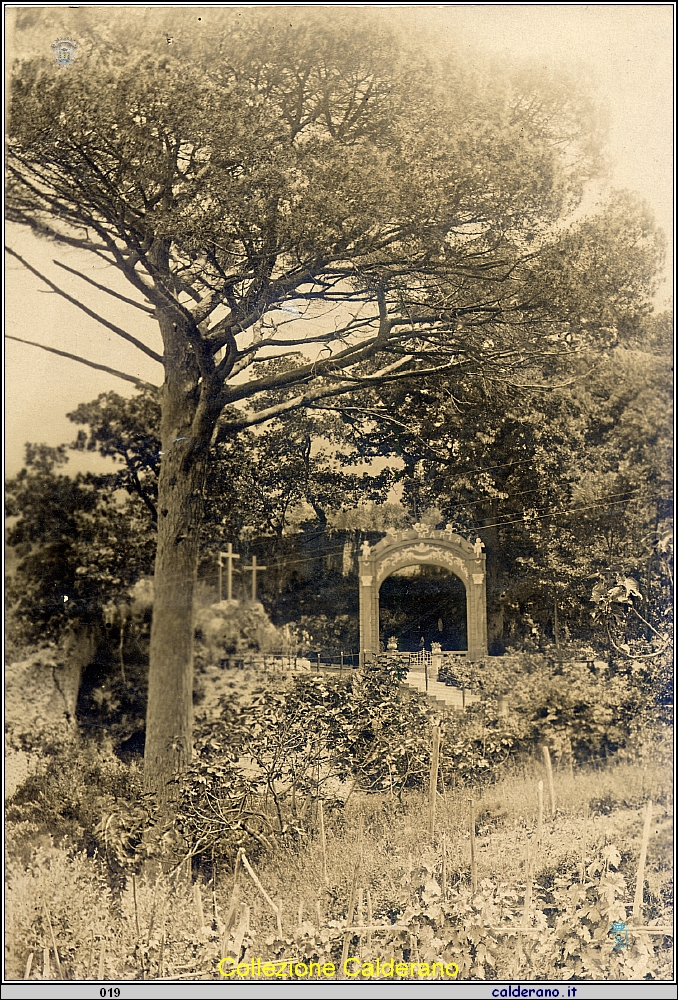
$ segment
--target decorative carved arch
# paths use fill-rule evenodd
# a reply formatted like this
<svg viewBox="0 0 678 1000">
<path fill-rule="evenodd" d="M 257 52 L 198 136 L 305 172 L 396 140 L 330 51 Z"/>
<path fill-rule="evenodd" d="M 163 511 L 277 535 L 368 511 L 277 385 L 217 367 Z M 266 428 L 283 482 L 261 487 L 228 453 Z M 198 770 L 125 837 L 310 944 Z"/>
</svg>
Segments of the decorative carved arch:
<svg viewBox="0 0 678 1000">
<path fill-rule="evenodd" d="M 411 564 L 443 566 L 461 579 L 466 591 L 468 659 L 477 660 L 487 656 L 486 576 L 486 558 L 480 545 L 475 546 L 450 529 L 442 531 L 433 530 L 424 525 L 417 525 L 413 529 L 389 533 L 372 548 L 365 542 L 359 561 L 360 593 L 360 626 L 361 652 L 369 654 L 379 652 L 379 591 L 384 580 L 399 569 Z"/>
</svg>

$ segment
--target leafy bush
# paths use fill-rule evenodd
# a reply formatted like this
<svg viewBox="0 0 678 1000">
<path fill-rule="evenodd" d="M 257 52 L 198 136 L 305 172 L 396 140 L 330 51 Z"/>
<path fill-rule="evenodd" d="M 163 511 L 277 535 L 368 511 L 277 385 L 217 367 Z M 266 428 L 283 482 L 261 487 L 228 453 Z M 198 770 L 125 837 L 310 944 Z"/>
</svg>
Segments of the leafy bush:
<svg viewBox="0 0 678 1000">
<path fill-rule="evenodd" d="M 300 616 L 297 621 L 290 623 L 290 631 L 296 645 L 301 653 L 313 652 L 319 649 L 343 649 L 348 651 L 358 645 L 358 638 L 356 632 L 355 615 L 339 614 L 332 617 L 325 614 L 307 615 Z"/>
<path fill-rule="evenodd" d="M 480 691 L 489 699 L 485 709 L 473 708 L 470 713 L 491 710 L 496 697 L 509 693 L 511 714 L 519 748 L 528 752 L 546 744 L 557 758 L 582 762 L 604 757 L 635 746 L 638 739 L 649 727 L 656 736 L 658 723 L 669 721 L 668 705 L 658 712 L 656 677 L 660 676 L 662 685 L 668 673 L 666 664 L 656 664 L 651 668 L 635 661 L 595 667 L 587 666 L 587 661 L 568 659 L 549 660 L 542 654 L 521 653 L 470 663 L 455 661 L 442 667 L 439 679 Z"/>
<path fill-rule="evenodd" d="M 223 701 L 220 718 L 202 724 L 196 734 L 194 759 L 179 780 L 177 823 L 188 856 L 232 855 L 236 847 L 246 844 L 269 848 L 274 840 L 288 842 L 304 837 L 309 827 L 312 803 L 319 798 L 330 800 L 341 785 L 400 794 L 405 786 L 421 785 L 428 771 L 429 708 L 423 699 L 402 697 L 399 681 L 402 673 L 397 666 L 377 664 L 358 670 L 349 678 L 298 676 L 284 693 L 262 691 L 246 704 L 231 696 Z"/>
<path fill-rule="evenodd" d="M 150 810 L 143 805 L 141 770 L 135 764 L 126 765 L 117 758 L 108 744 L 90 740 L 84 740 L 74 744 L 50 744 L 44 747 L 46 753 L 44 766 L 26 779 L 9 800 L 6 813 L 8 844 L 12 855 L 27 859 L 36 841 L 66 843 L 68 847 L 92 856 L 97 853 L 107 856 L 114 870 L 129 852 L 131 840 L 138 842 L 150 817 Z M 106 828 L 105 820 L 118 810 L 132 817 L 137 812 L 137 821 L 119 819 L 117 826 L 110 820 Z M 126 822 L 129 827 L 126 847 L 116 845 L 116 828 L 121 839 Z"/>
</svg>

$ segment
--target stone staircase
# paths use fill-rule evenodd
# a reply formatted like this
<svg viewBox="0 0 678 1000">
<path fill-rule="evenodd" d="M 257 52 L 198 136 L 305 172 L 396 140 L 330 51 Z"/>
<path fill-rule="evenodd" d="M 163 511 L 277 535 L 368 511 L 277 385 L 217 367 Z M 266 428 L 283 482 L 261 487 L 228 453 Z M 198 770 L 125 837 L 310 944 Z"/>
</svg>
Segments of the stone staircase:
<svg viewBox="0 0 678 1000">
<path fill-rule="evenodd" d="M 461 710 L 470 705 L 480 701 L 480 696 L 432 679 L 429 671 L 428 685 L 427 687 L 426 673 L 425 669 L 410 669 L 403 683 L 407 687 L 425 694 L 440 707 L 450 707 Z"/>
</svg>

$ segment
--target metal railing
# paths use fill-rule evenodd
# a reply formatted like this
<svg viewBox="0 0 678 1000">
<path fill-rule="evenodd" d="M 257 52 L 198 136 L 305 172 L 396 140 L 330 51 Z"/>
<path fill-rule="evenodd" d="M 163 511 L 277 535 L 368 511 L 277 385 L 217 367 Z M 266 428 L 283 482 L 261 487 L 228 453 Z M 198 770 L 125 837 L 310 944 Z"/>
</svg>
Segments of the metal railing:
<svg viewBox="0 0 678 1000">
<path fill-rule="evenodd" d="M 220 665 L 225 668 L 246 669 L 257 669 L 267 671 L 306 671 L 310 670 L 325 671 L 337 671 L 340 675 L 344 670 L 349 671 L 359 666 L 360 658 L 358 651 L 330 649 L 296 653 L 288 651 L 250 652 L 235 654 L 221 658 Z"/>
</svg>

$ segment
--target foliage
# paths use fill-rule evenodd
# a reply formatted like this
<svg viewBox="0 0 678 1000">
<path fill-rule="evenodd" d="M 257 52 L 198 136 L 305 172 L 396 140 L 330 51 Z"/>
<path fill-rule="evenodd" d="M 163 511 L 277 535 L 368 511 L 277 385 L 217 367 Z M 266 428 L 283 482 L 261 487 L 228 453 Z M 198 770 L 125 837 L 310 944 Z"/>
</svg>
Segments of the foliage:
<svg viewBox="0 0 678 1000">
<path fill-rule="evenodd" d="M 470 713 L 468 719 L 447 718 L 441 727 L 440 764 L 440 782 L 451 782 L 452 787 L 477 785 L 494 778 L 502 772 L 504 765 L 513 760 L 523 758 L 534 749 L 534 736 L 528 723 L 520 717 L 506 718 L 485 709 L 482 715 Z"/>
<path fill-rule="evenodd" d="M 16 978 L 24 978 L 27 956 L 33 954 L 29 979 L 53 978 L 56 973 L 53 946 L 54 939 L 59 953 L 62 979 L 83 981 L 94 978 L 131 980 L 159 974 L 159 960 L 172 975 L 190 968 L 198 979 L 214 970 L 219 959 L 219 933 L 213 933 L 209 925 L 201 928 L 195 908 L 193 890 L 182 881 L 160 878 L 150 881 L 130 876 L 121 889 L 113 892 L 107 883 L 105 870 L 98 860 L 60 848 L 48 846 L 35 851 L 25 869 L 11 863 L 8 870 L 8 899 L 16 942 L 12 941 L 8 957 L 8 973 Z M 49 954 L 51 973 L 45 969 L 43 956 Z"/>
<path fill-rule="evenodd" d="M 460 385 L 451 377 L 435 376 L 422 385 L 407 382 L 380 390 L 368 421 L 347 412 L 366 451 L 398 461 L 404 502 L 413 521 L 430 515 L 436 525 L 450 523 L 463 535 L 480 535 L 486 546 L 490 651 L 502 653 L 506 645 L 532 644 L 534 648 L 577 641 L 614 651 L 612 642 L 663 634 L 670 623 L 672 571 L 664 540 L 671 528 L 671 352 L 656 347 L 656 329 L 670 325 L 670 315 L 658 316 L 618 317 L 609 331 L 610 345 L 597 358 L 594 368 L 572 365 L 568 378 L 540 393 L 503 381 L 468 380 Z M 603 619 L 591 617 L 590 592 L 596 581 L 611 587 L 626 575 L 635 579 L 642 595 L 642 620 L 627 615 L 628 635 L 606 629 Z"/>
<path fill-rule="evenodd" d="M 614 926 L 626 925 L 627 879 L 618 871 L 622 856 L 613 843 L 588 854 L 585 879 L 565 863 L 557 872 L 534 882 L 528 903 L 525 874 L 505 882 L 484 878 L 475 894 L 467 884 L 449 887 L 443 895 L 441 853 L 425 847 L 413 868 L 404 874 L 399 887 L 400 907 L 395 914 L 373 913 L 371 939 L 380 954 L 394 959 L 394 967 L 378 978 L 371 954 L 347 966 L 358 982 L 403 979 L 395 973 L 395 963 L 407 962 L 407 981 L 435 978 L 434 963 L 450 964 L 452 980 L 596 980 L 662 979 L 670 975 L 670 952 L 661 934 L 625 933 L 615 937 Z M 49 933 L 45 913 L 49 914 L 66 978 L 83 979 L 92 972 L 93 946 L 100 950 L 106 940 L 104 972 L 118 979 L 152 978 L 163 969 L 195 979 L 217 979 L 219 959 L 232 956 L 249 966 L 251 957 L 306 963 L 306 970 L 285 978 L 308 977 L 308 962 L 333 962 L 336 979 L 344 978 L 341 962 L 346 916 L 345 893 L 322 923 L 302 918 L 280 934 L 250 925 L 236 900 L 235 926 L 226 924 L 227 914 L 206 921 L 189 888 L 158 879 L 153 887 L 142 881 L 125 889 L 114 917 L 108 889 L 90 860 L 53 851 L 37 852 L 26 872 L 11 869 L 8 894 L 15 926 L 22 942 L 21 955 L 39 952 Z M 360 955 L 364 930 L 351 934 L 349 956 Z M 668 922 L 663 910 L 649 925 Z M 81 905 L 70 905 L 74 888 Z"/>
<path fill-rule="evenodd" d="M 652 688 L 659 703 L 665 705 L 670 704 L 672 695 L 671 664 L 671 644 L 673 620 L 673 608 L 671 598 L 673 583 L 673 530 L 664 524 L 661 533 L 657 531 L 650 554 L 646 584 L 648 592 L 643 596 L 638 581 L 632 577 L 618 575 L 614 584 L 609 587 L 609 580 L 600 580 L 593 588 L 590 599 L 594 606 L 591 616 L 595 622 L 604 625 L 610 644 L 616 652 L 623 655 L 617 658 L 623 663 L 625 658 L 630 668 L 644 680 L 644 689 Z M 649 591 L 653 581 L 660 593 L 652 603 Z M 648 617 L 655 619 L 653 625 Z"/>
<path fill-rule="evenodd" d="M 99 851 L 105 858 L 109 853 L 105 841 L 113 845 L 113 832 L 102 823 L 102 816 L 110 814 L 115 803 L 128 815 L 139 809 L 142 803 L 140 770 L 135 766 L 123 764 L 114 754 L 110 746 L 91 739 L 69 744 L 51 742 L 44 738 L 39 742 L 43 755 L 42 766 L 22 784 L 8 802 L 6 818 L 9 825 L 18 824 L 19 834 L 15 835 L 14 849 L 28 854 L 36 843 L 52 839 L 57 843 L 66 841 L 69 847 L 93 855 Z M 151 809 L 147 808 L 136 819 L 136 844 L 149 818 Z M 112 869 L 128 852 L 121 848 L 110 851 Z M 119 825 L 119 836 L 123 837 L 122 820 Z M 23 824 L 25 833 L 20 833 Z"/>
<path fill-rule="evenodd" d="M 197 642 L 196 659 L 202 665 L 219 664 L 230 655 L 243 656 L 254 651 L 267 652 L 271 651 L 280 652 L 283 646 L 281 635 L 271 624 L 260 605 L 230 604 L 224 603 L 201 608 L 196 615 L 196 638 Z"/>
<path fill-rule="evenodd" d="M 417 699 L 402 701 L 398 688 L 398 671 L 379 670 L 356 671 L 352 678 L 297 677 L 284 693 L 261 691 L 248 703 L 241 704 L 234 695 L 224 700 L 220 719 L 206 722 L 199 728 L 194 758 L 186 772 L 179 777 L 180 799 L 176 822 L 191 855 L 232 854 L 234 847 L 252 842 L 268 847 L 272 838 L 285 842 L 308 835 L 311 805 L 319 798 L 332 799 L 337 783 L 353 782 L 353 787 L 401 794 L 404 787 L 423 782 L 429 709 Z M 270 819 L 266 803 L 271 802 L 274 818 Z"/>
<path fill-rule="evenodd" d="M 137 497 L 122 500 L 107 476 L 79 475 L 73 478 L 55 471 L 68 460 L 65 448 L 27 445 L 25 466 L 7 486 L 7 512 L 14 520 L 8 534 L 8 544 L 14 546 L 19 561 L 7 591 L 13 617 L 26 638 L 59 638 L 73 622 L 88 626 L 103 625 L 107 604 L 130 603 L 128 588 L 151 569 L 153 556 L 154 538 Z"/>
<path fill-rule="evenodd" d="M 311 653 L 316 650 L 344 650 L 348 652 L 355 648 L 357 640 L 356 630 L 354 617 L 346 614 L 338 614 L 332 617 L 325 614 L 301 614 L 290 628 L 291 633 L 295 638 L 298 649 L 304 653 Z"/>
<path fill-rule="evenodd" d="M 576 76 L 458 58 L 438 62 L 399 42 L 380 11 L 305 14 L 299 21 L 286 11 L 224 11 L 212 11 L 209 31 L 197 34 L 193 13 L 174 11 L 169 35 L 165 12 L 147 11 L 130 33 L 115 10 L 96 23 L 86 13 L 73 15 L 80 28 L 78 58 L 65 74 L 40 55 L 14 63 L 9 120 L 7 205 L 10 222 L 116 267 L 135 293 L 131 303 L 157 320 L 163 340 L 162 357 L 129 332 L 104 321 L 105 326 L 163 367 L 155 603 L 150 648 L 147 743 L 148 780 L 159 794 L 177 764 L 168 747 L 191 747 L 192 591 L 204 511 L 203 488 L 210 447 L 249 428 L 363 389 L 445 373 L 458 384 L 466 379 L 533 380 L 570 366 L 584 348 L 605 346 L 618 313 L 633 317 L 644 312 L 661 256 L 661 241 L 643 207 L 620 195 L 593 218 L 574 218 L 586 184 L 601 166 L 599 124 L 590 99 Z M 333 496 L 336 470 L 325 466 L 308 498 Z M 18 17 L 19 35 L 34 37 L 35 19 Z M 127 478 L 152 467 L 151 458 L 139 467 L 126 463 Z M 134 373 L 112 372 L 130 383 L 149 389 Z M 107 565 L 111 582 L 123 577 Z M 142 490 L 147 510 L 155 500 Z"/>
<path fill-rule="evenodd" d="M 307 835 L 312 801 L 333 796 L 337 779 L 363 791 L 401 797 L 405 789 L 427 786 L 434 714 L 426 698 L 408 694 L 399 685 L 408 670 L 404 656 L 383 656 L 354 672 L 350 680 L 317 676 L 297 678 L 284 693 L 261 692 L 250 704 L 240 704 L 234 695 L 223 702 L 222 717 L 204 724 L 197 747 L 197 758 L 182 783 L 185 797 L 181 815 L 191 852 L 228 851 L 253 839 L 264 846 L 271 836 L 284 839 Z M 513 760 L 524 760 L 547 745 L 557 765 L 590 762 L 620 753 L 635 754 L 650 731 L 658 737 L 662 728 L 651 696 L 640 691 L 632 676 L 610 672 L 604 665 L 592 670 L 584 661 L 549 662 L 539 655 L 523 655 L 466 665 L 464 677 L 452 678 L 472 689 L 480 682 L 487 698 L 461 715 L 452 712 L 441 718 L 440 786 L 474 786 L 495 780 Z M 497 698 L 511 688 L 510 715 L 502 715 Z M 271 821 L 261 801 L 271 801 L 276 817 Z"/>
<path fill-rule="evenodd" d="M 470 715 L 482 713 L 483 725 L 510 727 L 516 750 L 539 749 L 543 744 L 549 747 L 558 760 L 586 761 L 616 753 L 626 747 L 631 753 L 642 729 L 656 731 L 666 719 L 659 709 L 658 700 L 663 690 L 663 674 L 641 681 L 640 670 L 626 667 L 610 668 L 605 662 L 571 658 L 547 659 L 541 654 L 522 653 L 470 664 L 455 662 L 453 667 L 443 665 L 440 679 L 481 691 L 491 700 L 484 705 L 470 707 Z M 497 718 L 497 700 L 501 696 L 509 696 L 510 716 L 503 720 Z"/>
<path fill-rule="evenodd" d="M 157 390 L 142 389 L 130 398 L 124 398 L 113 392 L 104 393 L 88 404 L 82 404 L 67 416 L 73 423 L 88 426 L 88 431 L 80 430 L 71 447 L 78 450 L 95 451 L 124 465 L 108 482 L 112 489 L 124 488 L 130 495 L 138 495 L 145 505 L 153 521 L 157 521 L 157 476 L 161 459 L 159 434 L 160 420 L 160 409 Z"/>
</svg>

